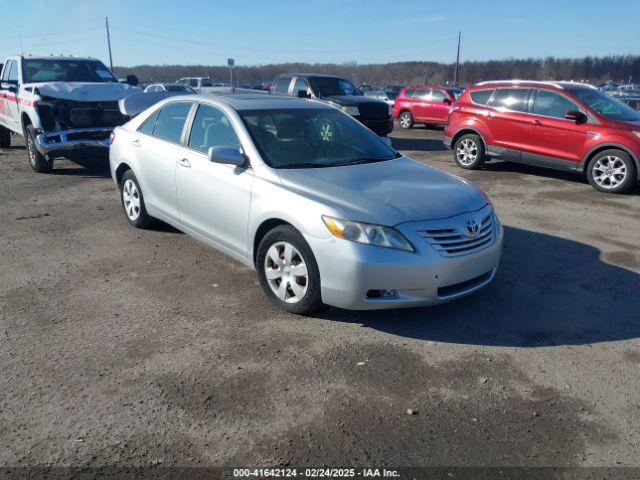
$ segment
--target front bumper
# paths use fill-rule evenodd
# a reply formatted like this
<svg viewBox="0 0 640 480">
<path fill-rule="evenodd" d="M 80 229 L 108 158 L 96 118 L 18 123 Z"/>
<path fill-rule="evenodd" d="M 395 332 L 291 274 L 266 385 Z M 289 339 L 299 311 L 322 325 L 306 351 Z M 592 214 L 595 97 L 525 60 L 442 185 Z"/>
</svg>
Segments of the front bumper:
<svg viewBox="0 0 640 480">
<path fill-rule="evenodd" d="M 36 146 L 40 153 L 44 155 L 51 155 L 55 154 L 64 155 L 65 152 L 74 151 L 96 149 L 108 149 L 109 145 L 109 137 L 114 127 L 90 128 L 41 133 L 36 136 Z"/>
<path fill-rule="evenodd" d="M 363 118 L 359 116 L 355 116 L 354 118 L 361 122 L 361 123 L 380 136 L 385 136 L 390 133 L 393 129 L 394 124 L 392 115 L 387 118 L 377 119 Z"/>
<path fill-rule="evenodd" d="M 417 249 L 414 253 L 354 243 L 333 237 L 326 240 L 308 236 L 307 240 L 315 254 L 320 273 L 322 298 L 324 303 L 341 308 L 353 310 L 369 310 L 428 306 L 453 300 L 480 290 L 491 282 L 495 276 L 501 258 L 503 237 L 503 229 L 497 218 L 493 241 L 488 247 L 476 252 L 455 257 L 444 257 L 424 240 L 416 235 L 412 226 L 398 227 Z M 396 297 L 376 298 L 369 295 L 370 291 L 397 291 Z"/>
</svg>

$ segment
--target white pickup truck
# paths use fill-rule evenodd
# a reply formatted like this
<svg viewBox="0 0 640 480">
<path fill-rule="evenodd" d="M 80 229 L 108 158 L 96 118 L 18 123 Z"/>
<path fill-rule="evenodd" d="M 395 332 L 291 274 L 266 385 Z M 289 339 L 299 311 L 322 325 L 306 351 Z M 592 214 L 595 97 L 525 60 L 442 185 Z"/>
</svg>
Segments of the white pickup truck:
<svg viewBox="0 0 640 480">
<path fill-rule="evenodd" d="M 137 87 L 119 82 L 103 63 L 95 59 L 68 57 L 34 57 L 12 56 L 5 61 L 0 77 L 0 148 L 8 148 L 11 143 L 11 134 L 24 135 L 30 162 L 33 169 L 38 172 L 46 172 L 51 170 L 54 158 L 82 156 L 101 151 L 107 152 L 109 136 L 114 127 L 125 123 L 129 118 L 119 110 L 118 101 L 142 90 Z"/>
</svg>

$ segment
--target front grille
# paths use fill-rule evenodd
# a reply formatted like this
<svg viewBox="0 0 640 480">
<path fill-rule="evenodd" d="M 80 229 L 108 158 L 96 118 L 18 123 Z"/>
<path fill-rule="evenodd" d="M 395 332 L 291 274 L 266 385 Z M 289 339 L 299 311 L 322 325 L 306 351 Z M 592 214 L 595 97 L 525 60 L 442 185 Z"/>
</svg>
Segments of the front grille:
<svg viewBox="0 0 640 480">
<path fill-rule="evenodd" d="M 67 140 L 71 141 L 76 140 L 95 140 L 100 141 L 108 139 L 110 135 L 111 131 L 86 131 L 82 132 L 75 132 L 66 134 Z"/>
<path fill-rule="evenodd" d="M 456 228 L 441 228 L 419 229 L 416 232 L 439 252 L 444 256 L 455 256 L 473 253 L 488 247 L 492 244 L 494 239 L 493 230 L 493 215 L 490 213 L 480 221 L 478 231 L 475 235 L 471 235 L 464 230 Z"/>
<path fill-rule="evenodd" d="M 362 103 L 358 105 L 359 112 L 361 117 L 368 118 L 387 118 L 389 115 L 389 110 L 387 104 L 382 102 L 371 102 L 369 103 Z"/>
<path fill-rule="evenodd" d="M 485 282 L 491 278 L 492 272 L 488 272 L 486 273 L 474 278 L 458 283 L 438 288 L 437 292 L 439 297 L 446 297 L 465 292 Z"/>
</svg>

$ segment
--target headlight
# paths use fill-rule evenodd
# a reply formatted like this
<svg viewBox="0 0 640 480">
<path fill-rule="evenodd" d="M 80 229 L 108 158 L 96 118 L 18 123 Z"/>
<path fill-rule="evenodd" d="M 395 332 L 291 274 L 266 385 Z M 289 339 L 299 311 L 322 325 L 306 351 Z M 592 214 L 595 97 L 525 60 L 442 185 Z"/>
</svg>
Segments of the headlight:
<svg viewBox="0 0 640 480">
<path fill-rule="evenodd" d="M 350 115 L 358 115 L 360 114 L 359 110 L 357 106 L 342 106 L 341 109 L 344 112 Z"/>
<path fill-rule="evenodd" d="M 415 250 L 411 244 L 400 232 L 393 228 L 389 227 L 358 222 L 344 220 L 326 216 L 322 216 L 323 221 L 334 236 L 350 241 L 382 247 L 414 252 Z"/>
</svg>

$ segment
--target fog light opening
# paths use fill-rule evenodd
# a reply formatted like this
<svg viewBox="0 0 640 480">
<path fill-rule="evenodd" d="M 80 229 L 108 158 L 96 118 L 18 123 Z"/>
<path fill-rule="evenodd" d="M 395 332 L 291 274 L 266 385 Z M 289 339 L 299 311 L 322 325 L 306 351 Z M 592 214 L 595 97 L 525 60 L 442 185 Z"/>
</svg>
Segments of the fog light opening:
<svg viewBox="0 0 640 480">
<path fill-rule="evenodd" d="M 367 292 L 367 298 L 374 299 L 391 299 L 398 298 L 398 291 L 394 289 L 372 289 Z"/>
</svg>

